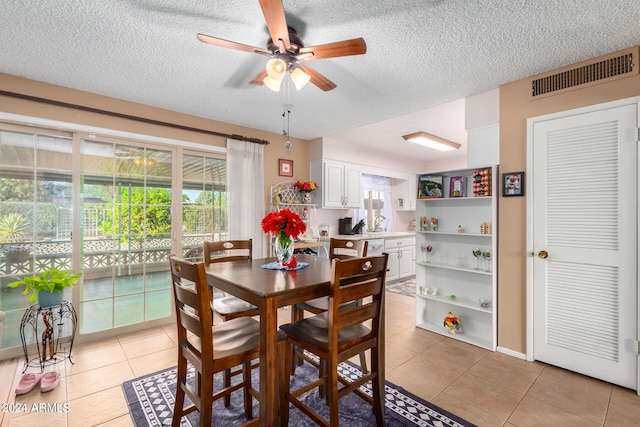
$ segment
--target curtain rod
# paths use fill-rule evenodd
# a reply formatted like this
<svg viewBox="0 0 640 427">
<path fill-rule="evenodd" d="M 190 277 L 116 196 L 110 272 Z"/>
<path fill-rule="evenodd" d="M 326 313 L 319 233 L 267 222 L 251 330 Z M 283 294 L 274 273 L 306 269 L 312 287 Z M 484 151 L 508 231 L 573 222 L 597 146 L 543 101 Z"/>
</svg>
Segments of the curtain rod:
<svg viewBox="0 0 640 427">
<path fill-rule="evenodd" d="M 249 137 L 236 134 L 229 134 L 198 128 L 145 118 L 131 115 L 74 104 L 17 93 L 0 90 L 0 95 L 6 96 L 53 105 L 95 113 L 142 122 L 144 123 L 163 126 L 183 130 L 192 131 L 222 137 L 245 141 L 263 145 L 270 145 L 269 141 L 257 138 Z"/>
</svg>

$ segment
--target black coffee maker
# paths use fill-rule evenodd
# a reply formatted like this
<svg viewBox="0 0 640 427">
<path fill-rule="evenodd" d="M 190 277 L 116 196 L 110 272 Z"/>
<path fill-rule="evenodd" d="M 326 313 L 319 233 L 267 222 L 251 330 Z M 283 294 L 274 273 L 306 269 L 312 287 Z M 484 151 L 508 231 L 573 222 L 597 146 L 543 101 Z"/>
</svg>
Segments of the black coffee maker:
<svg viewBox="0 0 640 427">
<path fill-rule="evenodd" d="M 349 235 L 353 234 L 352 225 L 352 217 L 346 217 L 344 218 L 340 218 L 339 221 L 339 234 L 342 235 Z"/>
</svg>

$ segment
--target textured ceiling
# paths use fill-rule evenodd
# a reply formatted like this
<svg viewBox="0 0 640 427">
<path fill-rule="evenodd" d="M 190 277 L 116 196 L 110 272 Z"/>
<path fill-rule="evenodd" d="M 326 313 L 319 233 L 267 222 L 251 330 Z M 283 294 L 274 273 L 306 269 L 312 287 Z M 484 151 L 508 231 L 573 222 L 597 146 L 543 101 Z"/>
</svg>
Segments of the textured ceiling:
<svg viewBox="0 0 640 427">
<path fill-rule="evenodd" d="M 283 131 L 283 103 L 292 104 L 290 128 L 291 136 L 310 140 L 324 135 L 395 151 L 403 133 L 425 130 L 464 144 L 464 117 L 452 117 L 450 124 L 434 107 L 496 88 L 505 83 L 639 44 L 640 40 L 640 11 L 636 0 L 384 0 L 283 0 L 289 26 L 296 28 L 306 47 L 363 36 L 369 49 L 365 55 L 313 61 L 313 67 L 338 85 L 333 91 L 324 92 L 310 84 L 298 93 L 292 88 L 290 96 L 247 84 L 267 62 L 263 56 L 199 43 L 195 36 L 199 32 L 253 46 L 265 47 L 268 35 L 258 0 L 46 0 L 3 0 L 0 9 L 0 72 L 277 133 Z M 417 149 L 405 153 L 428 160 L 431 150 Z M 453 110 L 462 115 L 463 103 L 456 102 Z"/>
</svg>

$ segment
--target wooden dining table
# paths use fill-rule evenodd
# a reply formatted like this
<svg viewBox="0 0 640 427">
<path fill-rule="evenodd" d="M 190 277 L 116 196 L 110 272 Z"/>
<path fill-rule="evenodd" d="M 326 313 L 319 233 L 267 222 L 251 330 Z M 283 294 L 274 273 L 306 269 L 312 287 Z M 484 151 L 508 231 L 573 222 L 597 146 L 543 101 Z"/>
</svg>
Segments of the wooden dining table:
<svg viewBox="0 0 640 427">
<path fill-rule="evenodd" d="M 248 261 L 240 261 L 213 263 L 207 267 L 208 283 L 214 288 L 242 299 L 258 307 L 260 315 L 260 382 L 259 386 L 260 402 L 260 426 L 276 426 L 278 411 L 278 393 L 279 363 L 277 359 L 278 329 L 278 321 L 277 314 L 278 308 L 329 295 L 331 275 L 331 260 L 322 257 L 303 255 L 297 255 L 297 260 L 310 264 L 303 269 L 289 271 L 265 269 L 261 266 L 276 261 L 275 258 L 256 259 Z"/>
</svg>

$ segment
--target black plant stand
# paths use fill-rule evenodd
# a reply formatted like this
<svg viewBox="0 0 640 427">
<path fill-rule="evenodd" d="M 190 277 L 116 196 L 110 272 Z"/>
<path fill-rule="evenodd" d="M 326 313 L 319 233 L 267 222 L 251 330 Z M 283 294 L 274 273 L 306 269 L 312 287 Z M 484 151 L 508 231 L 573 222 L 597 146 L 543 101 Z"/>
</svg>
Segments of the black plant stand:
<svg viewBox="0 0 640 427">
<path fill-rule="evenodd" d="M 71 352 L 77 328 L 77 316 L 74 308 L 70 302 L 63 300 L 60 305 L 44 308 L 35 303 L 26 309 L 20 325 L 20 333 L 25 359 L 23 373 L 30 367 L 40 367 L 41 372 L 47 366 L 67 360 L 73 363 Z M 28 345 L 34 343 L 37 350 L 37 357 L 29 358 Z M 60 338 L 64 335 L 70 337 L 68 350 L 63 348 L 64 340 L 61 344 Z M 51 329 L 46 330 L 45 318 Z"/>
</svg>

